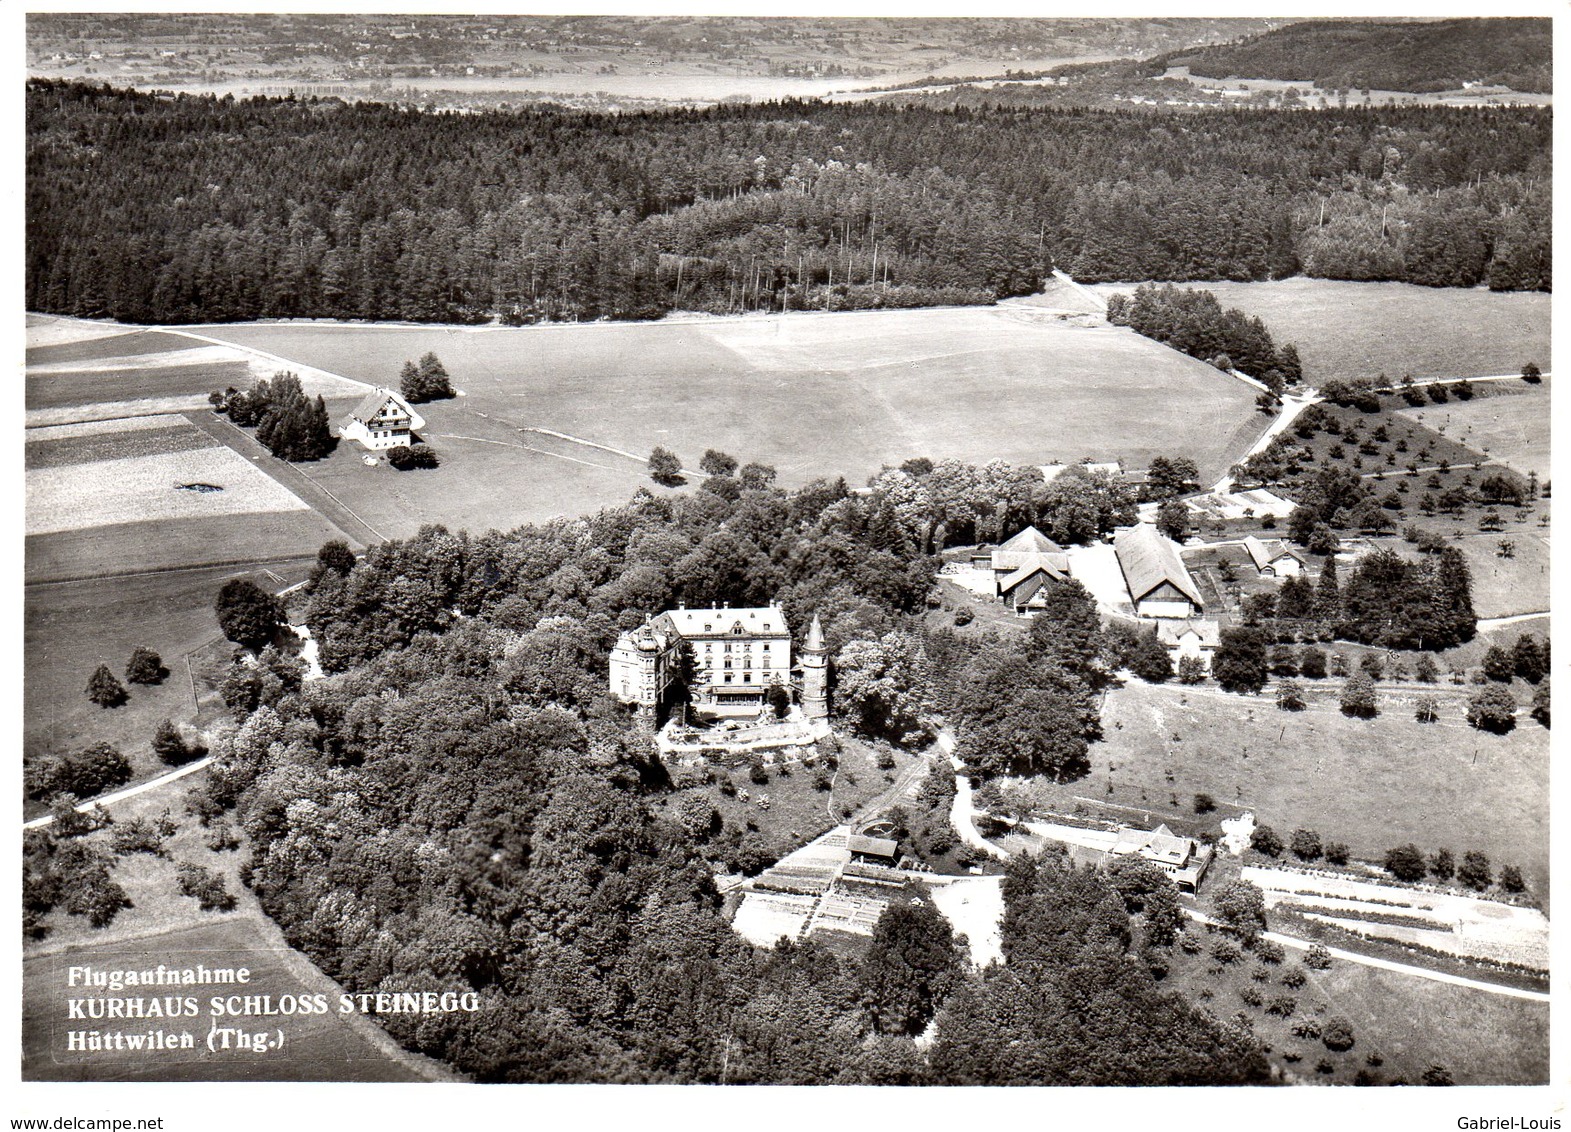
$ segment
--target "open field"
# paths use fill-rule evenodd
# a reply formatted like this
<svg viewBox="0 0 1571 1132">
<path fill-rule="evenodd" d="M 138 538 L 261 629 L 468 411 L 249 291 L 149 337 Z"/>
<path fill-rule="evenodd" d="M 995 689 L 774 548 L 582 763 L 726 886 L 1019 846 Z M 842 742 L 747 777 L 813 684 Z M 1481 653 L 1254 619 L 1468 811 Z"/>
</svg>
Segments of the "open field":
<svg viewBox="0 0 1571 1132">
<path fill-rule="evenodd" d="M 214 566 L 248 568 L 256 563 L 273 565 L 308 554 L 313 557 L 323 543 L 345 535 L 312 509 L 295 511 L 180 519 L 177 526 L 155 521 L 118 524 L 30 536 L 26 545 L 25 577 L 29 585 L 38 582 L 63 582 L 86 578 Z"/>
<path fill-rule="evenodd" d="M 236 452 L 216 445 L 169 452 L 32 469 L 27 472 L 27 534 L 34 535 L 127 523 L 162 522 L 305 510 L 307 505 Z M 192 484 L 220 490 L 197 490 L 184 486 Z"/>
<path fill-rule="evenodd" d="M 1440 1064 L 1449 1069 L 1458 1084 L 1545 1084 L 1549 1079 L 1549 1005 L 1545 1003 L 1482 992 L 1425 979 L 1417 979 L 1352 963 L 1336 962 L 1325 972 L 1309 971 L 1310 984 L 1380 1051 L 1386 1063 L 1382 1070 L 1388 1079 L 1400 1076 L 1415 1084 L 1429 1065 Z"/>
<path fill-rule="evenodd" d="M 1431 288 L 1399 283 L 1359 283 L 1297 277 L 1271 282 L 1208 282 L 1182 285 L 1212 291 L 1224 307 L 1236 307 L 1261 318 L 1277 342 L 1292 342 L 1299 349 L 1306 381 L 1317 386 L 1329 380 L 1412 374 L 1415 378 L 1481 376 L 1518 372 L 1529 360 L 1550 372 L 1550 295 L 1541 293 L 1500 293 L 1481 289 Z M 1133 284 L 1101 284 L 1093 288 L 1103 294 L 1133 290 Z"/>
<path fill-rule="evenodd" d="M 23 1079 L 39 1081 L 416 1081 L 432 1078 L 394 1059 L 336 1013 L 306 1017 L 215 1019 L 208 1016 L 210 997 L 238 992 L 272 996 L 275 1003 L 285 994 L 325 993 L 336 1006 L 336 986 L 323 976 L 305 981 L 297 969 L 302 957 L 263 944 L 255 919 L 235 917 L 206 926 L 179 930 L 121 945 L 87 945 L 67 952 L 26 960 L 23 965 Z M 73 965 L 148 969 L 161 963 L 180 969 L 202 965 L 250 968 L 252 980 L 245 986 L 182 988 L 196 991 L 198 1017 L 161 1022 L 67 1021 L 66 967 Z M 77 1029 L 143 1034 L 154 1027 L 166 1031 L 189 1031 L 197 1045 L 193 1051 L 173 1050 L 151 1056 L 143 1051 L 67 1053 L 66 1032 Z M 285 1040 L 281 1051 L 261 1054 L 236 1049 L 208 1051 L 206 1035 L 214 1024 L 276 1035 L 281 1029 Z"/>
<path fill-rule="evenodd" d="M 27 469 L 57 468 L 106 460 L 128 459 L 215 447 L 217 443 L 178 414 L 160 414 L 119 420 L 81 422 L 75 424 L 34 428 L 25 434 L 24 460 Z"/>
<path fill-rule="evenodd" d="M 1400 1079 L 1415 1086 L 1430 1065 L 1444 1065 L 1458 1084 L 1544 1084 L 1548 1079 L 1548 1004 L 1493 994 L 1342 961 L 1323 971 L 1304 969 L 1309 981 L 1295 991 L 1280 984 L 1283 972 L 1298 963 L 1290 950 L 1287 962 L 1273 967 L 1259 964 L 1246 952 L 1241 962 L 1221 966 L 1209 957 L 1210 946 L 1220 938 L 1190 924 L 1187 930 L 1203 942 L 1204 951 L 1192 957 L 1175 948 L 1165 987 L 1182 991 L 1223 1018 L 1241 1011 L 1250 1018 L 1254 1034 L 1270 1049 L 1269 1059 L 1292 1079 L 1350 1086 L 1361 1070 L 1383 1085 Z M 1294 1036 L 1293 1026 L 1310 1017 L 1321 1024 L 1338 1015 L 1351 1023 L 1355 1046 L 1344 1052 L 1329 1051 L 1320 1040 Z M 1266 1002 L 1285 994 L 1296 1000 L 1292 1017 L 1283 1019 L 1245 1002 L 1240 993 L 1253 986 Z M 1323 1058 L 1333 1070 L 1328 1075 L 1316 1069 Z M 1269 972 L 1266 981 L 1254 981 L 1252 971 Z"/>
<path fill-rule="evenodd" d="M 207 832 L 182 812 L 188 781 L 115 804 L 116 820 L 153 819 L 166 808 L 179 822 L 176 832 L 162 843 L 164 856 L 136 853 L 120 856 L 111 873 L 132 902 L 107 927 L 94 929 L 82 918 L 55 910 L 45 918 L 46 936 L 24 948 L 23 1076 L 41 1080 L 451 1080 L 454 1075 L 443 1066 L 402 1050 L 367 1016 L 337 1014 L 216 1020 L 210 1013 L 209 997 L 234 993 L 270 996 L 323 994 L 335 1005 L 341 988 L 286 942 L 280 930 L 261 911 L 254 896 L 238 882 L 241 852 L 218 852 L 206 846 Z M 70 965 L 146 970 L 161 963 L 178 970 L 195 966 L 250 968 L 249 984 L 126 991 L 128 997 L 161 998 L 167 993 L 195 995 L 199 1016 L 160 1023 L 69 1020 L 64 998 L 113 994 L 105 989 L 70 990 L 65 975 Z M 191 1030 L 198 1048 L 154 1057 L 127 1052 L 86 1055 L 65 1051 L 65 1031 L 78 1028 L 145 1033 L 150 1024 L 166 1030 Z M 195 900 L 178 892 L 177 865 L 189 861 L 217 871 L 238 904 L 233 912 L 202 911 Z M 285 1033 L 282 1051 L 264 1054 L 206 1049 L 206 1032 L 215 1025 Z M 106 833 L 90 835 L 107 851 Z"/>
<path fill-rule="evenodd" d="M 1550 609 L 1551 558 L 1548 532 L 1529 529 L 1491 534 L 1471 533 L 1453 540 L 1468 558 L 1472 579 L 1475 611 L 1480 618 L 1496 618 L 1543 611 Z M 1501 537 L 1509 538 L 1514 547 L 1512 559 L 1503 559 L 1497 555 Z"/>
<path fill-rule="evenodd" d="M 1548 383 L 1533 387 L 1526 387 L 1510 396 L 1490 396 L 1463 402 L 1453 399 L 1444 405 L 1430 405 L 1420 409 L 1403 408 L 1398 415 L 1416 420 L 1454 441 L 1485 453 L 1495 462 L 1502 463 L 1523 475 L 1535 472 L 1542 481 L 1551 477 L 1550 452 L 1551 401 Z"/>
<path fill-rule="evenodd" d="M 27 346 L 26 363 L 28 367 L 59 366 L 111 359 L 128 358 L 203 348 L 204 344 L 196 339 L 163 331 L 115 327 L 111 325 L 105 335 Z M 43 330 L 30 327 L 28 337 L 30 343 L 44 334 Z M 71 326 L 61 319 L 57 331 L 62 335 L 71 333 Z"/>
<path fill-rule="evenodd" d="M 83 343 L 94 339 L 143 332 L 144 328 L 118 324 L 107 320 L 87 320 L 31 312 L 26 315 L 25 328 L 26 341 L 29 349 L 72 343 Z"/>
<path fill-rule="evenodd" d="M 775 465 L 786 487 L 826 474 L 861 484 L 882 465 L 920 455 L 1024 464 L 1092 455 L 1142 466 L 1158 453 L 1186 453 L 1214 476 L 1252 442 L 1260 429 L 1250 388 L 1121 328 L 1079 325 L 1021 308 L 972 308 L 501 329 L 283 323 L 200 327 L 201 332 L 367 382 L 392 382 L 404 360 L 435 350 L 465 396 L 423 407 L 426 439 L 447 459 L 442 470 L 403 478 L 388 534 L 412 532 L 421 522 L 442 521 L 472 529 L 499 528 L 624 500 L 644 479 L 642 458 L 656 443 L 672 449 L 690 465 L 710 446 Z M 572 444 L 555 455 L 519 449 L 499 469 L 497 445 L 547 447 L 524 427 L 546 428 L 635 454 L 632 459 Z M 386 505 L 387 486 L 360 466 L 331 487 L 353 507 Z M 484 481 L 488 489 L 472 497 L 463 488 Z M 1148 422 L 1159 415 L 1165 426 L 1154 436 Z M 336 457 L 320 471 L 339 477 Z"/>
<path fill-rule="evenodd" d="M 1171 809 L 1187 811 L 1194 793 L 1212 794 L 1224 819 L 1246 809 L 1284 834 L 1302 826 L 1349 845 L 1353 857 L 1379 860 L 1388 848 L 1411 840 L 1426 849 L 1482 850 L 1497 868 L 1517 863 L 1534 895 L 1547 908 L 1549 869 L 1549 733 L 1520 712 L 1518 728 L 1504 737 L 1470 729 L 1462 719 L 1468 689 L 1436 684 L 1423 690 L 1440 698 L 1440 723 L 1422 726 L 1414 721 L 1411 702 L 1416 692 L 1381 688 L 1381 714 L 1370 722 L 1344 717 L 1335 704 L 1341 680 L 1303 681 L 1310 707 L 1301 713 L 1280 712 L 1269 695 L 1242 697 L 1207 688 L 1147 685 L 1136 681 L 1107 695 L 1102 716 L 1105 740 L 1091 747 L 1092 773 L 1083 780 L 1054 788 L 1062 806 L 1072 808 L 1075 795 L 1149 809 L 1157 821 Z"/>
<path fill-rule="evenodd" d="M 113 743 L 132 761 L 137 781 L 166 769 L 151 753 L 149 744 L 157 724 L 166 717 L 185 723 L 196 715 L 184 655 L 220 635 L 211 605 L 218 590 L 230 577 L 248 577 L 260 585 L 273 587 L 305 578 L 309 562 L 274 565 L 275 576 L 242 568 L 206 568 L 28 586 L 25 600 L 23 706 L 23 755 L 27 760 L 47 751 L 70 751 L 99 741 Z M 101 662 L 121 676 L 132 649 L 140 644 L 157 651 L 171 674 L 160 686 L 129 685 L 130 701 L 117 709 L 101 709 L 86 698 L 84 691 L 89 676 Z"/>
<path fill-rule="evenodd" d="M 244 386 L 251 378 L 251 371 L 246 362 L 237 358 L 213 359 L 189 364 L 38 371 L 30 368 L 27 380 L 26 405 L 29 410 L 46 410 L 111 400 L 171 397 L 181 395 L 206 395 L 210 390 Z"/>
</svg>

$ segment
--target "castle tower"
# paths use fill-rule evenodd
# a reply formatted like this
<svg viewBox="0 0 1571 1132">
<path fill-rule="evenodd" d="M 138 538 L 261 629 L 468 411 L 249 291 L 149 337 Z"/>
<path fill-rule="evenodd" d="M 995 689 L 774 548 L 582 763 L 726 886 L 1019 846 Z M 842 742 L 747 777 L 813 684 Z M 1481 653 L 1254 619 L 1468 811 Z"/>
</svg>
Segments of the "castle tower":
<svg viewBox="0 0 1571 1132">
<path fill-rule="evenodd" d="M 828 717 L 827 667 L 828 663 L 827 652 L 819 619 L 815 614 L 803 646 L 801 655 L 802 683 L 801 704 L 805 717 L 810 720 L 822 720 Z"/>
</svg>

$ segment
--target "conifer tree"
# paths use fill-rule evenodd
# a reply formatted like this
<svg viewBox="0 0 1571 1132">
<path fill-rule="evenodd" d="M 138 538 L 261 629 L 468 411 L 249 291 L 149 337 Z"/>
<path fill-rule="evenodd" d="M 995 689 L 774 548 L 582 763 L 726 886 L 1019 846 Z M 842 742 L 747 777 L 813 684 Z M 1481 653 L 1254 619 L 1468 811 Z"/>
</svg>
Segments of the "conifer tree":
<svg viewBox="0 0 1571 1132">
<path fill-rule="evenodd" d="M 128 696 L 124 687 L 106 665 L 101 664 L 91 676 L 86 689 L 87 697 L 101 707 L 108 708 L 117 707 L 126 702 Z"/>
<path fill-rule="evenodd" d="M 1327 554 L 1325 561 L 1315 589 L 1313 612 L 1317 619 L 1332 623 L 1339 621 L 1342 615 L 1342 604 L 1338 580 L 1335 556 Z"/>
</svg>

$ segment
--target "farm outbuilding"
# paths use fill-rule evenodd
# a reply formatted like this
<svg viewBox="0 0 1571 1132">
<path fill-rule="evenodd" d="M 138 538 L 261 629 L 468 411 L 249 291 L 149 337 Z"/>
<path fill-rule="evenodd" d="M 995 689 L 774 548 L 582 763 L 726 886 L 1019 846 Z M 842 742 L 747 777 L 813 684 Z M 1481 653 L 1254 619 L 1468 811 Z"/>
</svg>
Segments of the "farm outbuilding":
<svg viewBox="0 0 1571 1132">
<path fill-rule="evenodd" d="M 989 549 L 979 547 L 972 555 L 973 566 L 992 569 L 996 595 L 999 601 L 1010 605 L 1020 614 L 1043 605 L 1042 595 L 1046 587 L 1067 581 L 1070 576 L 1069 558 L 1061 546 L 1032 526 L 1025 528 L 997 547 Z"/>
<path fill-rule="evenodd" d="M 1173 879 L 1182 891 L 1195 891 L 1212 858 L 1211 851 L 1194 839 L 1174 835 L 1164 823 L 1152 832 L 1122 826 L 1118 832 L 1118 838 L 1110 851 L 1112 855 L 1134 855 L 1154 865 Z"/>
<path fill-rule="evenodd" d="M 1153 524 L 1141 523 L 1116 534 L 1114 541 L 1115 552 L 1137 614 L 1142 617 L 1165 618 L 1190 618 L 1204 613 L 1201 593 L 1180 558 L 1176 545 L 1160 533 Z"/>
<path fill-rule="evenodd" d="M 872 837 L 861 835 L 853 835 L 848 838 L 847 847 L 853 861 L 890 866 L 895 863 L 898 855 L 898 842 L 892 839 Z"/>
<path fill-rule="evenodd" d="M 1253 536 L 1246 536 L 1243 543 L 1258 574 L 1270 577 L 1288 577 L 1302 573 L 1305 559 L 1280 539 L 1262 540 Z"/>
</svg>

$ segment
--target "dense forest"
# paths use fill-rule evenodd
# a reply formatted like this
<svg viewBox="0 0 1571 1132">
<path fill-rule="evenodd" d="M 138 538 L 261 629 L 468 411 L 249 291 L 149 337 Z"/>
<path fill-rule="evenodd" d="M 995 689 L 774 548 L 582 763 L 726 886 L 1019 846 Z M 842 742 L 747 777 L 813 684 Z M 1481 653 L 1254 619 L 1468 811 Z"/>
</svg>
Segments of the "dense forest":
<svg viewBox="0 0 1571 1132">
<path fill-rule="evenodd" d="M 1314 82 L 1323 89 L 1375 89 L 1428 92 L 1460 89 L 1466 81 L 1506 86 L 1519 91 L 1548 93 L 1552 88 L 1552 28 L 1548 18 L 1465 19 L 1399 22 L 1316 20 L 1292 24 L 1233 44 L 1176 52 L 1159 57 L 1160 65 L 1187 64 L 1198 75 Z"/>
<path fill-rule="evenodd" d="M 778 103 L 614 116 L 548 111 L 438 115 L 365 103 L 156 96 L 38 80 L 28 84 L 26 299 L 34 310 L 153 323 L 297 316 L 458 321 L 658 317 L 669 310 L 829 309 L 984 302 L 1034 291 L 1053 264 L 1085 280 L 1261 279 L 1296 274 L 1508 289 L 1549 289 L 1550 113 L 1532 109 L 1113 112 L 901 108 L 871 104 Z"/>
<path fill-rule="evenodd" d="M 654 803 L 671 787 L 647 734 L 605 690 L 604 664 L 616 631 L 674 600 L 753 602 L 779 597 L 798 632 L 815 610 L 841 655 L 913 642 L 906 659 L 937 704 L 972 704 L 958 719 L 967 744 L 1004 718 L 1017 743 L 1070 754 L 1095 715 L 1087 671 L 1099 646 L 1095 602 L 1074 586 L 1028 639 L 981 643 L 923 629 L 920 617 L 938 562 L 922 552 L 937 512 L 966 505 L 955 485 L 979 482 L 979 469 L 922 463 L 889 473 L 869 497 L 823 481 L 790 493 L 769 487 L 650 497 L 586 518 L 471 538 L 436 528 L 374 548 L 360 562 L 330 543 L 304 596 L 304 615 L 320 638 L 328 678 L 305 683 L 302 666 L 266 647 L 255 666 L 237 663 L 223 691 L 236 717 L 213 734 L 214 769 L 190 800 L 205 822 L 243 827 L 250 857 L 241 874 L 289 937 L 350 991 L 475 992 L 478 1011 L 383 1019 L 397 1039 L 484 1081 L 848 1083 L 1213 1084 L 1265 1081 L 1269 1069 L 1252 1035 L 1158 986 L 1179 922 L 1168 879 L 1149 869 L 1142 901 L 1057 857 L 1015 860 L 1006 883 L 1005 963 L 972 973 L 948 924 L 929 904 L 899 903 L 884 914 L 864 956 L 845 958 L 806 942 L 757 951 L 732 932 L 712 871 L 738 853 L 742 830 L 698 831 L 659 816 Z M 930 1054 L 910 1040 L 933 1023 Z"/>
<path fill-rule="evenodd" d="M 1124 325 L 1186 354 L 1258 378 L 1276 394 L 1303 377 L 1296 347 L 1290 344 L 1276 345 L 1261 319 L 1233 308 L 1223 309 L 1212 292 L 1174 287 L 1142 285 L 1130 296 L 1115 294 L 1108 299 L 1107 318 L 1113 324 Z"/>
</svg>

